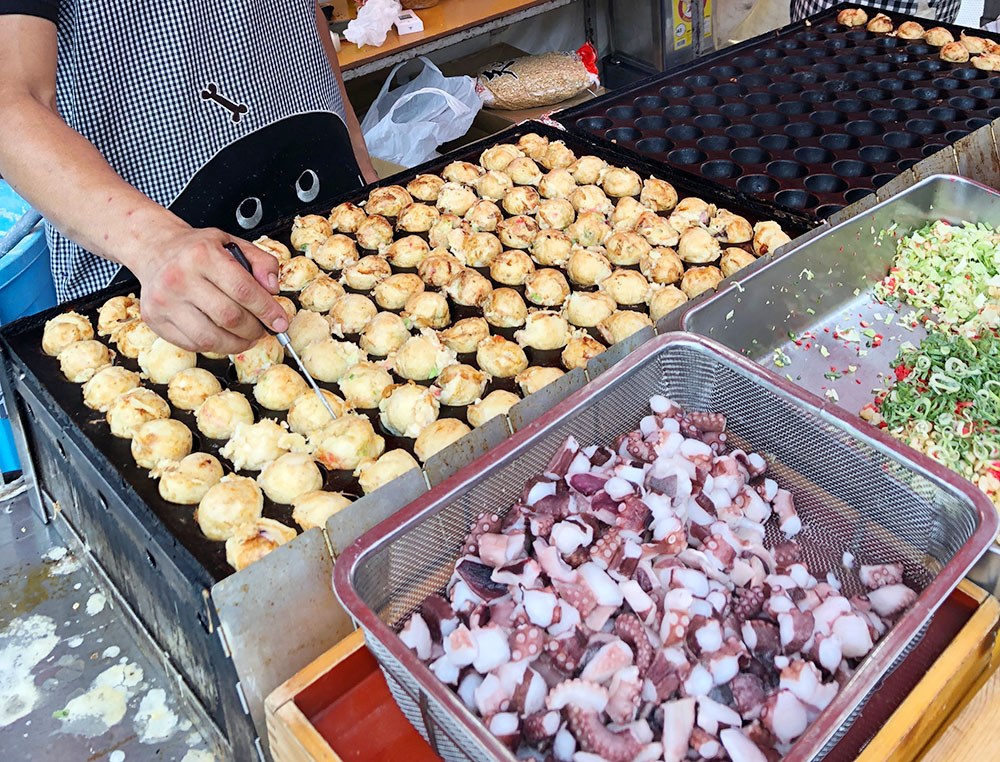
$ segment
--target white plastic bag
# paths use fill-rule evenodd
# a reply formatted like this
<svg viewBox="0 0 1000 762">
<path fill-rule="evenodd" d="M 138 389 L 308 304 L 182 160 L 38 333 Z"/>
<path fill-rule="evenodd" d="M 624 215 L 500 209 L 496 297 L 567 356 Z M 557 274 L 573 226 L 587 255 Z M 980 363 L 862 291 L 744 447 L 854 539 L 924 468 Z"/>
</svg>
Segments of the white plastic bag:
<svg viewBox="0 0 1000 762">
<path fill-rule="evenodd" d="M 476 91 L 475 80 L 469 77 L 445 77 L 437 67 L 426 58 L 421 57 L 424 67 L 415 79 L 393 90 L 388 89 L 402 64 L 395 66 L 361 124 L 362 132 L 370 154 L 383 160 L 411 168 L 438 155 L 436 149 L 442 144 L 466 134 L 483 103 Z"/>
<path fill-rule="evenodd" d="M 371 0 L 358 10 L 357 17 L 349 22 L 344 34 L 347 39 L 361 47 L 368 45 L 377 47 L 384 44 L 387 34 L 402 9 L 400 3 L 396 0 Z"/>
</svg>

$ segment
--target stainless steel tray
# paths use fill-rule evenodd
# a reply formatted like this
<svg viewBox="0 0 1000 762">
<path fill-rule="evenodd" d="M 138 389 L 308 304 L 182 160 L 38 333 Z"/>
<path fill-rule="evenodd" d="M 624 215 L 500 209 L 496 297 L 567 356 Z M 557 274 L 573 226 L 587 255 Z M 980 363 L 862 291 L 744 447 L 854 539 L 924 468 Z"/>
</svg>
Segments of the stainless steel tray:
<svg viewBox="0 0 1000 762">
<path fill-rule="evenodd" d="M 346 609 L 359 621 L 404 713 L 442 756 L 449 760 L 510 759 L 514 758 L 395 635 L 404 621 L 428 594 L 444 590 L 472 519 L 485 506 L 502 514 L 513 504 L 527 478 L 539 472 L 569 434 L 586 443 L 606 443 L 638 425 L 652 393 L 666 394 L 687 408 L 723 412 L 728 416 L 730 440 L 764 453 L 777 480 L 793 489 L 806 528 L 799 537 L 809 562 L 818 570 L 837 568 L 846 550 L 863 563 L 896 559 L 904 564 L 907 582 L 920 592 L 917 603 L 889 631 L 841 693 L 794 747 L 787 759 L 803 760 L 820 757 L 881 678 L 914 639 L 935 610 L 991 542 L 1000 520 L 986 496 L 947 470 L 917 453 L 904 453 L 892 439 L 841 411 L 825 408 L 823 401 L 733 352 L 701 337 L 670 333 L 650 342 L 503 443 L 361 538 L 340 557 L 334 568 L 335 589 Z M 845 589 L 859 591 L 856 580 L 845 579 Z"/>
</svg>

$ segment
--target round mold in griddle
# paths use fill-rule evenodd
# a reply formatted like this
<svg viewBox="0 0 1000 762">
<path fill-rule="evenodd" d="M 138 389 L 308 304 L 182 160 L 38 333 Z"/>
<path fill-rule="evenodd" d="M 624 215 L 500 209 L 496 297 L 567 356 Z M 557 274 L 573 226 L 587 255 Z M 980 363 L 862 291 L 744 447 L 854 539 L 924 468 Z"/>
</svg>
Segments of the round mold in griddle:
<svg viewBox="0 0 1000 762">
<path fill-rule="evenodd" d="M 954 143 L 970 134 L 970 130 L 958 129 L 947 131 L 944 137 L 950 143 Z"/>
<path fill-rule="evenodd" d="M 946 65 L 943 61 L 934 59 L 930 59 L 917 62 L 917 68 L 925 72 L 935 72 L 940 71 L 946 67 Z"/>
<path fill-rule="evenodd" d="M 684 84 L 691 88 L 704 88 L 713 86 L 719 84 L 719 80 L 710 75 L 704 74 L 695 74 L 687 76 L 684 80 Z"/>
<path fill-rule="evenodd" d="M 861 100 L 857 99 L 841 99 L 834 103 L 834 108 L 839 111 L 846 113 L 860 113 L 869 109 L 868 104 Z"/>
<path fill-rule="evenodd" d="M 962 81 L 968 81 L 982 79 L 987 79 L 990 73 L 971 67 L 966 68 L 955 69 L 951 71 L 951 76 Z"/>
<path fill-rule="evenodd" d="M 763 74 L 751 73 L 742 75 L 738 79 L 739 84 L 749 89 L 768 87 L 771 81 L 769 77 Z"/>
<path fill-rule="evenodd" d="M 752 175 L 743 175 L 737 182 L 737 190 L 750 195 L 754 195 L 772 193 L 776 191 L 781 187 L 778 181 L 766 175 L 754 174 Z"/>
<path fill-rule="evenodd" d="M 953 90 L 958 89 L 962 86 L 963 81 L 953 77 L 939 77 L 932 80 L 932 85 L 937 88 L 944 90 Z"/>
<path fill-rule="evenodd" d="M 991 120 L 979 117 L 975 117 L 967 120 L 965 124 L 966 127 L 971 130 L 976 130 L 991 124 Z"/>
<path fill-rule="evenodd" d="M 815 193 L 825 194 L 843 192 L 848 188 L 848 183 L 840 177 L 830 174 L 815 174 L 807 177 L 804 182 L 806 188 Z"/>
<path fill-rule="evenodd" d="M 644 95 L 636 98 L 633 102 L 633 106 L 640 109 L 659 109 L 667 106 L 668 102 L 663 97 L 656 95 Z"/>
<path fill-rule="evenodd" d="M 765 169 L 768 175 L 780 179 L 795 179 L 806 176 L 809 171 L 807 167 L 798 162 L 783 159 L 770 162 Z"/>
<path fill-rule="evenodd" d="M 795 150 L 793 154 L 794 159 L 810 167 L 821 164 L 826 164 L 831 163 L 837 159 L 834 153 L 824 148 L 812 146 L 805 146 Z"/>
<path fill-rule="evenodd" d="M 898 162 L 897 167 L 900 171 L 905 171 L 911 168 L 917 164 L 920 160 L 916 158 L 908 158 Z"/>
<path fill-rule="evenodd" d="M 921 143 L 921 138 L 917 135 L 909 132 L 899 131 L 887 132 L 883 137 L 883 142 L 887 145 L 897 149 L 902 149 L 915 147 Z"/>
<path fill-rule="evenodd" d="M 987 114 L 991 119 L 995 119 L 1000 118 L 1000 106 L 995 106 L 990 108 L 987 112 Z"/>
<path fill-rule="evenodd" d="M 930 118 L 939 120 L 945 122 L 953 122 L 962 118 L 961 112 L 957 109 L 945 106 L 939 106 L 929 109 L 927 113 Z"/>
<path fill-rule="evenodd" d="M 856 30 L 849 31 L 844 34 L 844 37 L 854 42 L 860 42 L 869 39 L 869 35 L 870 33 L 862 29 L 854 29 Z"/>
<path fill-rule="evenodd" d="M 730 83 L 732 82 L 719 85 L 713 88 L 713 92 L 718 96 L 722 98 L 736 98 L 745 95 L 747 91 L 746 88 L 736 83 Z"/>
<path fill-rule="evenodd" d="M 930 77 L 928 73 L 918 69 L 906 69 L 897 73 L 897 78 L 904 81 L 915 82 L 924 80 Z"/>
<path fill-rule="evenodd" d="M 675 145 L 672 141 L 660 136 L 650 136 L 637 141 L 635 145 L 635 149 L 643 153 L 658 154 L 662 154 L 670 151 L 674 149 Z"/>
<path fill-rule="evenodd" d="M 957 96 L 949 100 L 949 104 L 956 108 L 966 110 L 981 109 L 986 107 L 986 102 L 996 99 L 998 95 L 997 89 L 992 87 L 980 86 L 971 87 L 968 91 L 968 96 Z"/>
<path fill-rule="evenodd" d="M 840 63 L 832 62 L 823 62 L 812 67 L 814 71 L 825 76 L 830 76 L 842 73 L 846 71 L 846 67 Z"/>
<path fill-rule="evenodd" d="M 867 87 L 858 90 L 856 94 L 857 98 L 868 102 L 885 100 L 890 98 L 890 94 L 888 91 L 875 87 Z"/>
<path fill-rule="evenodd" d="M 735 143 L 731 138 L 723 135 L 713 135 L 700 138 L 697 141 L 697 147 L 702 150 L 707 152 L 724 151 L 731 150 Z"/>
<path fill-rule="evenodd" d="M 904 126 L 907 131 L 919 135 L 928 135 L 939 134 L 945 131 L 946 127 L 941 121 L 928 118 L 915 118 L 907 121 Z"/>
<path fill-rule="evenodd" d="M 862 56 L 855 54 L 845 54 L 837 57 L 836 60 L 841 64 L 847 67 L 855 67 L 862 63 L 863 58 L 868 58 L 868 56 Z"/>
<path fill-rule="evenodd" d="M 720 112 L 726 116 L 732 118 L 745 117 L 753 113 L 753 108 L 748 104 L 741 102 L 737 103 L 728 103 L 721 107 Z"/>
<path fill-rule="evenodd" d="M 635 127 L 641 130 L 663 130 L 668 128 L 671 124 L 671 120 L 661 115 L 644 115 L 635 120 Z"/>
<path fill-rule="evenodd" d="M 779 97 L 768 92 L 755 92 L 748 95 L 744 98 L 745 102 L 755 106 L 773 105 L 779 103 L 781 99 Z"/>
<path fill-rule="evenodd" d="M 783 50 L 794 50 L 801 49 L 805 46 L 803 42 L 794 38 L 787 38 L 778 40 L 774 43 L 774 47 Z"/>
<path fill-rule="evenodd" d="M 659 93 L 660 96 L 666 99 L 678 99 L 690 97 L 693 93 L 692 89 L 688 87 L 680 85 L 670 85 L 660 88 Z"/>
<path fill-rule="evenodd" d="M 794 139 L 785 135 L 777 134 L 765 135 L 758 140 L 758 145 L 769 151 L 786 151 L 794 149 L 798 143 Z"/>
<path fill-rule="evenodd" d="M 807 122 L 795 122 L 784 126 L 784 133 L 789 136 L 796 139 L 802 139 L 815 137 L 822 134 L 823 130 L 821 126 Z"/>
<path fill-rule="evenodd" d="M 902 110 L 891 108 L 874 108 L 869 113 L 869 118 L 873 121 L 880 123 L 901 122 L 905 121 L 907 117 L 907 112 Z"/>
<path fill-rule="evenodd" d="M 833 38 L 824 41 L 823 46 L 825 49 L 834 53 L 849 47 L 847 40 L 837 38 Z"/>
<path fill-rule="evenodd" d="M 827 218 L 840 211 L 845 207 L 839 204 L 826 204 L 815 208 L 814 213 L 821 218 Z"/>
<path fill-rule="evenodd" d="M 690 105 L 698 109 L 714 108 L 720 106 L 724 103 L 724 99 L 717 95 L 709 93 L 704 93 L 693 96 L 690 100 Z"/>
<path fill-rule="evenodd" d="M 676 125 L 666 130 L 665 134 L 670 139 L 678 143 L 689 142 L 696 140 L 704 135 L 703 131 L 694 125 Z"/>
<path fill-rule="evenodd" d="M 806 31 L 798 33 L 800 34 L 796 37 L 804 43 L 812 42 L 816 42 L 824 39 L 824 35 L 822 33 L 814 31 Z"/>
<path fill-rule="evenodd" d="M 760 136 L 762 133 L 760 129 L 750 124 L 735 124 L 725 129 L 726 135 L 738 140 L 745 140 Z"/>
<path fill-rule="evenodd" d="M 900 154 L 890 147 L 871 145 L 862 147 L 858 153 L 860 160 L 874 164 L 891 163 L 899 160 Z"/>
<path fill-rule="evenodd" d="M 766 151 L 760 148 L 745 146 L 732 150 L 729 157 L 734 161 L 743 166 L 768 163 L 772 159 L 771 155 Z"/>
<path fill-rule="evenodd" d="M 845 82 L 853 84 L 876 81 L 878 79 L 878 75 L 874 73 L 861 70 L 854 70 L 852 71 L 848 71 L 844 76 Z"/>
<path fill-rule="evenodd" d="M 989 85 L 995 87 L 1000 88 L 1000 76 L 991 76 L 988 82 Z"/>
<path fill-rule="evenodd" d="M 869 120 L 854 120 L 845 125 L 845 131 L 853 135 L 860 137 L 869 137 L 882 134 L 884 131 L 884 126 L 875 121 Z"/>
<path fill-rule="evenodd" d="M 894 49 L 906 45 L 905 41 L 896 37 L 888 36 L 884 36 L 876 39 L 876 45 L 881 48 L 886 49 Z"/>
<path fill-rule="evenodd" d="M 766 130 L 772 130 L 787 124 L 789 120 L 787 116 L 778 112 L 762 112 L 754 115 L 751 119 L 752 124 Z"/>
<path fill-rule="evenodd" d="M 875 85 L 880 88 L 891 92 L 895 92 L 906 89 L 908 85 L 908 83 L 899 80 L 895 78 L 887 78 L 879 80 Z"/>
<path fill-rule="evenodd" d="M 800 95 L 801 100 L 807 103 L 817 103 L 833 101 L 835 98 L 835 94 L 821 90 L 811 90 L 803 93 Z"/>
<path fill-rule="evenodd" d="M 779 113 L 790 116 L 800 116 L 811 110 L 810 104 L 800 100 L 790 100 L 778 104 L 776 108 Z"/>
<path fill-rule="evenodd" d="M 719 79 L 728 79 L 736 77 L 742 73 L 741 69 L 736 65 L 718 65 L 709 69 L 709 73 L 710 75 Z"/>
<path fill-rule="evenodd" d="M 841 177 L 848 177 L 850 178 L 871 176 L 875 171 L 873 166 L 867 162 L 853 159 L 842 159 L 833 163 L 832 168 L 835 174 Z"/>
<path fill-rule="evenodd" d="M 818 32 L 824 35 L 835 35 L 842 31 L 842 28 L 839 24 L 832 22 L 825 23 L 816 29 Z"/>
<path fill-rule="evenodd" d="M 898 176 L 894 173 L 883 173 L 872 177 L 872 184 L 877 188 L 879 188 L 896 178 Z"/>
<path fill-rule="evenodd" d="M 863 64 L 863 70 L 878 74 L 885 74 L 894 71 L 895 67 L 892 63 L 879 61 L 870 61 L 870 62 Z"/>
<path fill-rule="evenodd" d="M 591 116 L 578 119 L 575 125 L 580 129 L 593 132 L 600 131 L 610 128 L 613 124 L 612 120 L 605 117 L 595 116 Z"/>
<path fill-rule="evenodd" d="M 741 70 L 756 69 L 764 65 L 764 60 L 748 55 L 742 55 L 734 58 L 732 60 L 733 65 Z M 738 74 L 732 76 L 739 76 Z"/>
<path fill-rule="evenodd" d="M 893 99 L 889 102 L 891 107 L 905 112 L 918 110 L 924 106 L 924 102 L 916 98 L 904 97 L 898 97 Z"/>
<path fill-rule="evenodd" d="M 783 68 L 789 67 L 795 69 L 811 65 L 813 61 L 811 57 L 799 54 L 800 55 L 794 55 L 786 56 L 783 62 Z"/>
<path fill-rule="evenodd" d="M 628 105 L 622 105 L 609 108 L 605 113 L 610 118 L 614 120 L 632 120 L 642 115 L 639 109 Z"/>
<path fill-rule="evenodd" d="M 891 63 L 898 66 L 912 62 L 912 57 L 907 52 L 894 52 L 886 55 L 886 59 Z"/>
<path fill-rule="evenodd" d="M 678 104 L 674 104 L 663 109 L 663 115 L 671 119 L 685 119 L 693 117 L 696 113 L 696 111 L 691 105 Z"/>
<path fill-rule="evenodd" d="M 804 85 L 819 83 L 823 78 L 821 73 L 813 70 L 795 72 L 791 78 L 792 81 Z"/>
<path fill-rule="evenodd" d="M 857 89 L 858 85 L 847 80 L 842 77 L 839 77 L 825 81 L 822 86 L 825 91 L 836 94 L 839 93 L 848 93 Z"/>
<path fill-rule="evenodd" d="M 870 195 L 876 191 L 872 188 L 856 187 L 845 192 L 844 197 L 849 203 L 853 203 L 862 199 Z"/>
<path fill-rule="evenodd" d="M 667 159 L 670 163 L 682 165 L 688 165 L 699 164 L 706 161 L 707 157 L 705 153 L 695 148 L 682 148 L 673 150 L 667 155 Z"/>
<path fill-rule="evenodd" d="M 842 112 L 830 110 L 818 111 L 811 113 L 809 119 L 815 124 L 827 127 L 838 124 L 842 124 L 848 121 L 848 116 Z"/>
<path fill-rule="evenodd" d="M 930 143 L 923 145 L 921 152 L 922 156 L 926 158 L 946 148 L 946 145 L 939 143 Z"/>
<path fill-rule="evenodd" d="M 795 94 L 802 91 L 802 86 L 795 82 L 785 81 L 772 83 L 768 88 L 768 92 L 778 96 L 786 96 Z"/>
<path fill-rule="evenodd" d="M 704 163 L 701 167 L 701 173 L 706 177 L 713 179 L 729 179 L 739 177 L 742 173 L 741 167 L 732 161 L 724 160 L 712 160 Z"/>
<path fill-rule="evenodd" d="M 906 48 L 907 52 L 915 56 L 924 56 L 937 51 L 939 49 L 920 42 L 912 42 Z"/>
<path fill-rule="evenodd" d="M 784 54 L 775 48 L 763 48 L 756 51 L 757 55 L 766 60 L 779 58 Z"/>
<path fill-rule="evenodd" d="M 719 129 L 727 127 L 732 123 L 729 119 L 719 114 L 702 114 L 694 118 L 694 124 L 704 130 Z"/>
<path fill-rule="evenodd" d="M 941 100 L 946 95 L 941 90 L 931 87 L 922 87 L 916 88 L 911 93 L 913 97 L 920 100 L 924 104 Z"/>
<path fill-rule="evenodd" d="M 642 132 L 634 127 L 617 127 L 606 131 L 605 136 L 608 140 L 615 142 L 630 142 L 638 140 L 642 137 Z"/>
</svg>

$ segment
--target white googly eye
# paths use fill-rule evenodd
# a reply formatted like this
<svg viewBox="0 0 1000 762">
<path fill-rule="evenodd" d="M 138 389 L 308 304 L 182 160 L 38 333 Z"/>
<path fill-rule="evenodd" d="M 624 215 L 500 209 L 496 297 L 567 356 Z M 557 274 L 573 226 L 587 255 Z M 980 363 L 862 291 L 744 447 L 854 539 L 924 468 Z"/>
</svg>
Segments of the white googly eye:
<svg viewBox="0 0 1000 762">
<path fill-rule="evenodd" d="M 319 193 L 320 187 L 320 182 L 317 174 L 312 169 L 307 169 L 301 174 L 296 182 L 296 194 L 300 201 L 307 203 L 316 199 Z"/>
<path fill-rule="evenodd" d="M 259 225 L 263 216 L 263 208 L 261 200 L 257 197 L 248 197 L 241 202 L 237 208 L 236 213 L 236 219 L 241 228 L 248 230 L 252 229 Z"/>
</svg>

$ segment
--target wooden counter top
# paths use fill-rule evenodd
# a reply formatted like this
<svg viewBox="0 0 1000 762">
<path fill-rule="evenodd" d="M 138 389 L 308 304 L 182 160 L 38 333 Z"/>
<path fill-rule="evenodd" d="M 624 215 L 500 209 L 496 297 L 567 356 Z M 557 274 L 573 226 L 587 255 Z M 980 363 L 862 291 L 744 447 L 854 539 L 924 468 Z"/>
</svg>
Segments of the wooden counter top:
<svg viewBox="0 0 1000 762">
<path fill-rule="evenodd" d="M 1000 758 L 1000 672 L 995 672 L 992 676 L 922 758 L 922 762 L 960 762 L 965 759 L 980 762 Z"/>
</svg>

